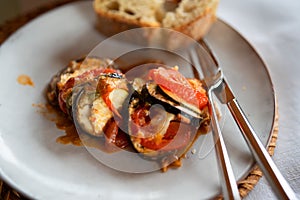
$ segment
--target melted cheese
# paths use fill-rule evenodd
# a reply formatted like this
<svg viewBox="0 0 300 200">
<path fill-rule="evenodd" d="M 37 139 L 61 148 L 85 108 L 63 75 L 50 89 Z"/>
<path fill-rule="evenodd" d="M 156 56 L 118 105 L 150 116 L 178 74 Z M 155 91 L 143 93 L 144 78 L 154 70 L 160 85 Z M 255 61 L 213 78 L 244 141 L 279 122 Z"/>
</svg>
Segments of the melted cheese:
<svg viewBox="0 0 300 200">
<path fill-rule="evenodd" d="M 110 119 L 114 116 L 113 115 L 111 111 L 108 107 L 104 101 L 102 97 L 98 97 L 93 103 L 92 107 L 91 112 L 90 120 L 94 130 L 94 135 L 97 136 L 101 136 L 103 133 L 103 129 L 108 121 Z"/>
</svg>

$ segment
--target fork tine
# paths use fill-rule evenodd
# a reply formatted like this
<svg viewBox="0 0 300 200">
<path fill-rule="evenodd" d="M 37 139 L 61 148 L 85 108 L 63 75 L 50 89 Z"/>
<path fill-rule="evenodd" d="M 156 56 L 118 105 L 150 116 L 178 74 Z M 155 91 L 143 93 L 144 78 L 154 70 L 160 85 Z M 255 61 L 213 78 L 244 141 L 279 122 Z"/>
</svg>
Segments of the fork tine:
<svg viewBox="0 0 300 200">
<path fill-rule="evenodd" d="M 201 68 L 200 67 L 201 64 L 199 63 L 199 59 L 198 59 L 195 51 L 191 50 L 192 51 L 188 51 L 188 55 L 190 63 L 192 66 L 193 73 L 195 77 L 196 78 L 200 80 L 204 79 L 204 76 Z"/>
<path fill-rule="evenodd" d="M 188 55 L 191 62 L 194 67 L 193 70 L 194 70 L 194 74 L 200 74 L 199 78 L 203 80 L 207 87 L 212 89 L 216 87 L 218 82 L 220 85 L 220 76 L 222 76 L 222 74 L 218 66 L 216 66 L 215 62 L 212 58 L 211 55 L 205 49 L 209 47 L 204 43 L 202 43 L 202 44 L 193 46 L 188 52 Z M 197 71 L 199 72 L 195 72 L 195 68 Z M 204 44 L 206 46 L 201 45 Z"/>
<path fill-rule="evenodd" d="M 216 66 L 219 66 L 218 61 L 211 49 L 208 45 L 207 42 L 203 39 L 204 40 L 200 40 L 199 42 L 206 51 L 210 56 L 214 62 Z"/>
</svg>

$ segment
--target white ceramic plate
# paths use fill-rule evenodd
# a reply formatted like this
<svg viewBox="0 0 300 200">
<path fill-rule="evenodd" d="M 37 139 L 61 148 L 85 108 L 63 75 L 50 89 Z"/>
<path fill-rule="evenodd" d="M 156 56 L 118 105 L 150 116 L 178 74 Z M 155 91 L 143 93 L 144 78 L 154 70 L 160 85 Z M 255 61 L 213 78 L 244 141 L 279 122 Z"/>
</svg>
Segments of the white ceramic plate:
<svg viewBox="0 0 300 200">
<path fill-rule="evenodd" d="M 77 147 L 69 145 L 62 145 L 55 142 L 56 138 L 64 133 L 56 128 L 54 123 L 44 118 L 32 104 L 45 103 L 44 90 L 51 77 L 71 60 L 85 55 L 97 45 L 104 37 L 96 31 L 95 26 L 96 18 L 93 12 L 91 2 L 78 2 L 61 7 L 39 17 L 19 30 L 0 47 L 0 55 L 1 86 L 0 95 L 0 171 L 1 177 L 14 187 L 30 197 L 36 199 L 184 199 L 207 199 L 217 195 L 220 191 L 219 181 L 215 156 L 215 152 L 203 146 L 202 151 L 185 160 L 182 167 L 176 170 L 170 170 L 166 173 L 156 172 L 144 174 L 133 174 L 118 172 L 106 167 L 93 158 L 84 147 Z M 273 87 L 266 67 L 254 49 L 234 30 L 220 20 L 214 25 L 206 39 L 216 53 L 227 77 L 241 104 L 263 143 L 267 145 L 273 127 L 275 110 L 275 100 Z M 247 175 L 253 165 L 253 161 L 247 147 L 229 114 L 223 113 L 226 117 L 226 122 L 223 128 L 224 135 L 236 177 L 240 179 Z M 17 77 L 22 74 L 30 76 L 34 83 L 34 87 L 26 86 L 18 84 Z M 213 143 L 208 135 L 205 143 L 208 147 Z"/>
</svg>

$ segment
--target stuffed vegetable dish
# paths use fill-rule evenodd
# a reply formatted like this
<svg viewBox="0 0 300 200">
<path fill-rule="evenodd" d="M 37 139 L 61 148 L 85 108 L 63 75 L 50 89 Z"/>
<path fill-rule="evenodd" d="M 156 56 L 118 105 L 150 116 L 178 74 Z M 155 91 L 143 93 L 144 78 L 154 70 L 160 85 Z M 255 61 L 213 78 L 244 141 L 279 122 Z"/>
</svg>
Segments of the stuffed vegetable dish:
<svg viewBox="0 0 300 200">
<path fill-rule="evenodd" d="M 109 154 L 113 154 L 119 151 L 128 151 L 134 153 L 141 158 L 160 163 L 161 169 L 165 169 L 169 166 L 180 166 L 180 161 L 184 156 L 198 136 L 207 132 L 210 120 L 209 103 L 206 91 L 200 79 L 185 77 L 179 70 L 184 70 L 184 66 L 169 66 L 159 63 L 147 63 L 143 68 L 143 73 L 138 73 L 134 76 L 127 77 L 128 71 L 122 71 L 115 67 L 113 60 L 100 58 L 90 57 L 70 62 L 69 65 L 51 79 L 47 92 L 48 101 L 74 123 L 78 135 L 91 140 L 84 140 L 83 145 L 92 146 L 88 142 L 98 143 L 99 151 L 104 151 Z"/>
</svg>

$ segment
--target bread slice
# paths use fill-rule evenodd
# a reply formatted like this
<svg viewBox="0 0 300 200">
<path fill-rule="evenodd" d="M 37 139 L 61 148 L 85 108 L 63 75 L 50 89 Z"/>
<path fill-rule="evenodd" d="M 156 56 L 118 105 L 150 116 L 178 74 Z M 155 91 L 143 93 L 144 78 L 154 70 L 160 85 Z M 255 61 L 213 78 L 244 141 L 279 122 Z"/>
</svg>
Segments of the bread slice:
<svg viewBox="0 0 300 200">
<path fill-rule="evenodd" d="M 101 32 L 109 36 L 129 29 L 141 27 L 157 27 L 170 28 L 183 33 L 197 40 L 201 38 L 205 35 L 216 18 L 216 11 L 219 1 L 220 0 L 183 0 L 179 1 L 173 0 L 94 0 L 94 9 L 98 16 L 99 22 L 98 27 Z"/>
</svg>

